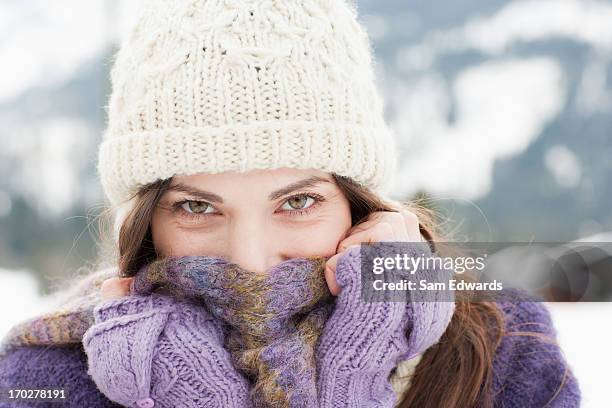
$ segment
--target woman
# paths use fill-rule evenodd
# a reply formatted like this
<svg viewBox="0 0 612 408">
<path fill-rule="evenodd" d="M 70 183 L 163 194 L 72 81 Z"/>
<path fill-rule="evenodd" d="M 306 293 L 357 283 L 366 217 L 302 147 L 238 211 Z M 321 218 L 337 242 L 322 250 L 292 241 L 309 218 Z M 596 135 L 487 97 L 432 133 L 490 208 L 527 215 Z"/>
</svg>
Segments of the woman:
<svg viewBox="0 0 612 408">
<path fill-rule="evenodd" d="M 393 140 L 383 120 L 383 105 L 375 86 L 369 42 L 353 11 L 343 0 L 284 1 L 158 1 L 150 3 L 117 54 L 111 76 L 114 87 L 109 104 L 109 124 L 99 155 L 100 179 L 116 217 L 116 266 L 97 275 L 99 291 L 74 290 L 80 296 L 75 299 L 92 301 L 87 309 L 71 308 L 71 316 L 83 317 L 79 326 L 63 325 L 57 330 L 31 330 L 32 324 L 0 362 L 1 386 L 66 388 L 68 395 L 65 406 L 197 407 L 196 406 L 578 407 L 581 395 L 558 346 L 548 311 L 539 302 L 469 302 L 458 295 L 456 301 L 364 303 L 359 297 L 360 242 L 406 242 L 416 252 L 423 240 L 432 251 L 441 240 L 432 216 L 414 202 L 401 205 L 386 197 L 396 166 Z M 279 284 L 282 293 L 280 314 L 290 310 L 300 323 L 268 316 L 264 327 L 282 333 L 262 340 L 249 332 L 233 330 L 249 320 L 225 313 L 232 304 L 221 301 L 247 299 L 257 304 L 259 291 L 205 300 L 207 307 L 173 295 L 188 278 L 192 295 L 204 286 L 202 280 L 217 270 L 237 272 L 241 280 Z M 290 289 L 302 288 L 304 277 L 321 280 L 334 299 L 331 303 L 301 303 Z M 172 293 L 153 293 L 150 280 L 162 277 Z M 266 285 L 259 285 L 264 302 L 276 301 Z M 301 265 L 314 266 L 298 276 L 293 273 Z M 246 353 L 234 345 L 257 345 Z M 272 277 L 290 278 L 290 286 Z M 205 281 L 208 296 L 214 281 Z M 301 293 L 314 298 L 316 290 Z M 45 329 L 58 327 L 46 321 Z"/>
</svg>

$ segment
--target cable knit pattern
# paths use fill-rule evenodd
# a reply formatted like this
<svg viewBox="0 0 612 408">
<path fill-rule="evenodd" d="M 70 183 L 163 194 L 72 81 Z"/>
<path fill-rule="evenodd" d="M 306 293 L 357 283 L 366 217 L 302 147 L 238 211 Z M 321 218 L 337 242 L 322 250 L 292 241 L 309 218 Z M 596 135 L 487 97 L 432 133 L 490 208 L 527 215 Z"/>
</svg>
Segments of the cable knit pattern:
<svg viewBox="0 0 612 408">
<path fill-rule="evenodd" d="M 88 329 L 83 338 L 83 346 L 88 357 L 89 367 L 88 371 L 100 390 L 110 399 L 127 407 L 142 408 L 151 408 L 153 403 L 158 407 L 176 408 L 183 407 L 232 407 L 239 408 L 251 406 L 248 396 L 249 382 L 233 368 L 229 354 L 223 347 L 224 333 L 222 325 L 202 307 L 187 301 L 180 302 L 169 296 L 157 294 L 146 296 L 134 295 L 102 302 L 94 310 L 95 324 Z"/>
<path fill-rule="evenodd" d="M 289 273 L 301 268 L 278 269 L 276 279 L 284 290 L 274 299 L 245 293 L 235 304 L 223 293 L 237 293 L 231 279 L 210 273 L 220 279 L 219 284 L 184 272 L 210 264 L 211 259 L 184 257 L 171 260 L 169 268 L 144 269 L 132 288 L 150 295 L 137 294 L 97 304 L 94 323 L 83 338 L 84 350 L 79 343 L 67 344 L 57 343 L 46 346 L 13 344 L 9 352 L 0 358 L 0 387 L 65 387 L 69 397 L 63 407 L 116 407 L 115 398 L 130 407 L 145 407 L 154 402 L 156 407 L 188 407 L 215 406 L 211 399 L 218 398 L 218 406 L 242 406 L 234 403 L 249 395 L 248 382 L 232 365 L 234 358 L 250 354 L 227 350 L 221 345 L 231 337 L 249 339 L 265 332 L 265 326 L 278 331 L 281 342 L 272 342 L 262 349 L 261 357 L 282 375 L 275 376 L 277 389 L 286 390 L 283 378 L 297 381 L 291 373 L 306 373 L 302 383 L 294 382 L 298 390 L 309 391 L 313 380 L 300 364 L 299 358 L 287 354 L 288 344 L 297 344 L 281 334 L 296 333 L 300 321 L 289 318 L 303 303 L 304 296 L 316 299 L 306 276 Z M 436 302 L 393 302 L 371 303 L 359 302 L 360 252 L 355 247 L 343 254 L 338 261 L 336 273 L 342 289 L 315 345 L 316 389 L 318 400 L 308 399 L 301 407 L 391 407 L 397 404 L 394 391 L 403 392 L 398 383 L 389 379 L 394 366 L 398 367 L 394 376 L 405 373 L 401 368 L 408 357 L 418 359 L 420 354 L 438 340 L 451 308 L 432 307 Z M 494 406 L 543 407 L 579 407 L 580 389 L 556 342 L 519 333 L 531 330 L 555 338 L 555 332 L 548 312 L 543 304 L 526 300 L 498 303 L 505 316 L 507 332 L 496 352 L 493 369 Z M 193 301 L 203 287 L 214 300 L 202 306 Z M 0 407 L 55 406 L 51 403 L 0 403 Z M 289 393 L 285 404 L 267 406 L 299 406 Z M 242 336 L 229 335 L 244 324 Z M 168 282 L 156 271 L 177 278 Z M 243 314 L 235 307 L 239 303 L 246 308 Z M 293 283 L 298 295 L 290 296 Z M 25 339 L 35 340 L 22 330 Z M 195 388 L 198 397 L 189 398 Z M 260 320 L 257 311 L 264 311 Z M 70 302 L 77 306 L 78 298 Z"/>
<path fill-rule="evenodd" d="M 277 264 L 263 275 L 242 268 L 237 264 L 218 258 L 203 256 L 184 256 L 161 259 L 142 268 L 136 275 L 132 285 L 132 292 L 139 294 L 147 294 L 157 289 L 170 293 L 175 297 L 193 299 L 206 306 L 214 316 L 228 325 L 229 330 L 225 345 L 230 352 L 234 366 L 248 377 L 252 383 L 251 399 L 256 407 L 317 407 L 316 377 L 314 359 L 315 346 L 332 305 L 331 296 L 324 277 L 325 257 L 295 258 Z"/>
<path fill-rule="evenodd" d="M 112 91 L 108 107 L 108 125 L 99 152 L 98 168 L 104 190 L 113 205 L 124 201 L 142 185 L 174 175 L 279 168 L 315 168 L 351 177 L 381 194 L 390 191 L 397 161 L 393 137 L 383 117 L 383 101 L 376 87 L 369 38 L 359 23 L 354 7 L 344 0 L 150 0 L 121 46 L 111 71 Z"/>
<path fill-rule="evenodd" d="M 437 299 L 437 293 L 431 290 L 432 297 L 397 301 L 366 302 L 361 298 L 362 284 L 361 261 L 362 251 L 360 247 L 353 247 L 345 252 L 338 261 L 336 269 L 336 278 L 342 289 L 330 318 L 327 322 L 316 352 L 320 407 L 393 407 L 396 398 L 389 378 L 394 367 L 402 360 L 413 358 L 436 342 L 444 332 L 454 312 L 454 303 L 448 294 Z M 425 279 L 430 282 L 438 279 L 447 280 L 452 274 L 452 270 L 440 269 L 421 269 L 417 272 L 420 279 Z M 411 243 L 400 246 L 411 257 L 432 256 L 429 245 L 425 243 Z M 376 243 L 369 246 L 379 257 L 391 257 L 398 253 L 396 246 L 391 243 Z"/>
<path fill-rule="evenodd" d="M 581 396 L 577 381 L 570 369 L 566 372 L 566 363 L 561 350 L 556 343 L 530 336 L 509 334 L 505 336 L 496 352 L 493 368 L 493 399 L 495 407 L 552 408 L 575 408 L 580 407 Z M 87 374 L 87 356 L 80 344 L 62 346 L 23 346 L 12 349 L 10 353 L 0 359 L 0 387 L 29 388 L 60 387 L 66 389 L 68 397 L 64 404 L 24 402 L 0 402 L 0 408 L 20 408 L 24 407 L 49 408 L 81 408 L 86 407 L 113 408 L 121 406 L 108 399 L 100 392 L 91 378 Z M 504 303 L 499 305 L 505 317 L 506 324 L 508 331 L 532 330 L 556 337 L 549 313 L 544 304 L 536 302 L 526 301 L 519 303 Z"/>
</svg>

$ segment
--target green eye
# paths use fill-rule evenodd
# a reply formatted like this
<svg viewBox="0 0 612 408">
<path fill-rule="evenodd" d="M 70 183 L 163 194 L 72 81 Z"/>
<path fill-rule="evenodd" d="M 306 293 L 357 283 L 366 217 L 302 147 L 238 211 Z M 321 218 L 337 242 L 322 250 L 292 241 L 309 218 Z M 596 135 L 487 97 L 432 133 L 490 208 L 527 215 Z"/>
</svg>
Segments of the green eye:
<svg viewBox="0 0 612 408">
<path fill-rule="evenodd" d="M 285 203 L 289 204 L 290 208 L 282 207 L 283 209 L 292 210 L 299 210 L 307 208 L 311 206 L 315 202 L 314 198 L 308 195 L 297 195 L 288 199 Z"/>
<path fill-rule="evenodd" d="M 183 209 L 189 213 L 195 214 L 199 214 L 206 213 L 208 208 L 212 209 L 213 207 L 208 203 L 203 201 L 199 201 L 187 200 L 181 206 Z"/>
</svg>

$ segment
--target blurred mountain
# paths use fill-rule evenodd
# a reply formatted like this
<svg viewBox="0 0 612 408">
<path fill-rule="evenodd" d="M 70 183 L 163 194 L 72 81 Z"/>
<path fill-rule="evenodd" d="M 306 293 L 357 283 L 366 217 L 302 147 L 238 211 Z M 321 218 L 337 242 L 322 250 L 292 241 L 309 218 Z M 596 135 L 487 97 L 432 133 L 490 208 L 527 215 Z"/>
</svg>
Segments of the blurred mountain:
<svg viewBox="0 0 612 408">
<path fill-rule="evenodd" d="M 452 130 L 457 125 L 458 97 L 456 83 L 465 72 L 493 61 L 533 61 L 544 57 L 561 67 L 559 107 L 549 120 L 540 119 L 541 129 L 514 154 L 499 154 L 492 164 L 490 186 L 484 195 L 454 194 L 453 184 L 468 184 L 469 180 L 460 178 L 457 166 L 469 166 L 471 155 L 457 150 L 456 155 L 466 155 L 465 163 L 439 164 L 423 170 L 423 182 L 406 189 L 408 197 L 427 189 L 429 173 L 436 171 L 446 176 L 448 189 L 429 194 L 441 211 L 461 225 L 459 231 L 471 240 L 514 241 L 542 240 L 562 241 L 612 229 L 612 48 L 611 41 L 612 29 L 605 29 L 605 18 L 612 18 L 612 2 L 542 1 L 505 2 L 501 1 L 458 1 L 444 4 L 422 1 L 370 1 L 357 2 L 371 35 L 377 38 L 374 45 L 386 78 L 393 78 L 386 86 L 388 94 L 400 83 L 414 84 L 433 75 L 442 85 L 444 102 L 449 104 L 444 126 Z M 437 123 L 417 123 L 420 117 L 409 113 L 414 109 L 409 103 L 388 106 L 392 123 L 407 114 L 411 123 L 395 132 L 398 139 L 415 139 L 400 155 L 400 167 L 424 153 L 419 149 L 428 137 L 438 135 Z M 525 94 L 525 102 L 516 97 L 515 104 L 526 103 L 539 97 L 536 89 Z M 491 126 L 491 132 L 483 137 L 505 143 L 495 126 Z M 411 184 L 411 176 L 405 172 L 400 184 Z M 426 159 L 435 162 L 439 151 L 434 149 Z M 429 62 L 404 57 L 409 54 Z M 411 136 L 410 130 L 424 131 Z M 491 39 L 478 37 L 489 34 Z M 505 47 L 496 49 L 499 42 Z M 436 147 L 444 149 L 443 142 Z M 408 85 L 404 90 L 412 91 Z"/>
<path fill-rule="evenodd" d="M 429 195 L 443 213 L 452 218 L 459 232 L 472 240 L 539 240 L 562 241 L 612 229 L 612 30 L 600 22 L 612 16 L 612 2 L 547 1 L 537 0 L 511 2 L 464 0 L 441 2 L 395 0 L 364 0 L 356 2 L 360 16 L 371 36 L 376 54 L 380 85 L 387 102 L 386 113 L 398 139 L 401 173 L 398 195 L 413 197 L 416 193 Z M 105 107 L 109 92 L 108 69 L 116 45 L 109 45 L 63 80 L 49 85 L 35 84 L 14 98 L 0 101 L 0 215 L 0 267 L 15 268 L 22 267 L 38 271 L 45 282 L 69 272 L 95 257 L 95 243 L 87 227 L 103 202 L 103 194 L 95 173 L 97 149 L 106 119 Z M 474 83 L 484 89 L 472 91 Z"/>
</svg>

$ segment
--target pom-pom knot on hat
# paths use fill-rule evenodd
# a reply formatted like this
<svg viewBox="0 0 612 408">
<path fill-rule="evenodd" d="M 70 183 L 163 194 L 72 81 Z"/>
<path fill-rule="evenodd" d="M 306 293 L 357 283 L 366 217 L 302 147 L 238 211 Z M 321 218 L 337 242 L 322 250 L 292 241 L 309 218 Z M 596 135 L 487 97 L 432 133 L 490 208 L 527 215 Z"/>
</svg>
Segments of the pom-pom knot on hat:
<svg viewBox="0 0 612 408">
<path fill-rule="evenodd" d="M 148 2 L 115 56 L 111 72 L 112 91 L 107 108 L 108 122 L 99 151 L 98 171 L 105 193 L 112 204 L 124 203 L 145 184 L 174 175 L 283 168 L 318 169 L 349 177 L 378 193 L 385 194 L 390 190 L 396 165 L 394 139 L 383 117 L 383 101 L 376 87 L 371 46 L 365 29 L 359 24 L 355 8 L 344 0 L 154 0 Z"/>
</svg>

